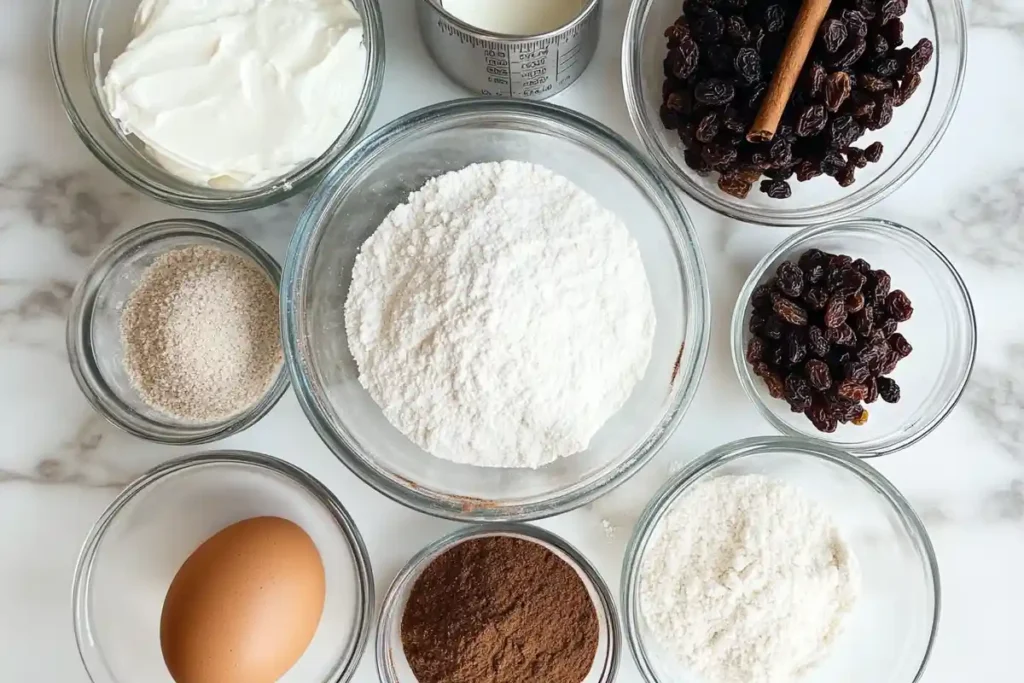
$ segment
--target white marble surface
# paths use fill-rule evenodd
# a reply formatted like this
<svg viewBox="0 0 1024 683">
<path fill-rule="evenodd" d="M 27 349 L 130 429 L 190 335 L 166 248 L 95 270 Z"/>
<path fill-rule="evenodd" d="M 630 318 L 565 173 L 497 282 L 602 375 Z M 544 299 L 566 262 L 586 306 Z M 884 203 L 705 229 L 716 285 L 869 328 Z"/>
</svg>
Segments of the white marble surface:
<svg viewBox="0 0 1024 683">
<path fill-rule="evenodd" d="M 66 364 L 63 329 L 70 293 L 94 253 L 114 235 L 141 222 L 178 213 L 135 194 L 91 157 L 64 119 L 47 62 L 48 1 L 0 0 L 0 112 L 0 632 L 0 681 L 85 683 L 71 630 L 70 581 L 79 546 L 91 524 L 124 483 L 148 467 L 183 451 L 146 444 L 120 433 L 97 416 L 79 394 Z M 944 595 L 941 629 L 925 683 L 999 682 L 1024 680 L 1017 658 L 1024 644 L 1020 616 L 1024 603 L 1024 291 L 1024 144 L 1018 131 L 1024 114 L 1024 4 L 1018 0 L 978 0 L 973 8 L 969 72 L 960 110 L 937 153 L 905 187 L 870 213 L 918 226 L 949 253 L 972 290 L 979 315 L 979 361 L 965 400 L 930 439 L 875 464 L 907 494 L 927 522 L 939 555 Z M 737 436 L 769 432 L 742 395 L 732 370 L 725 331 L 731 305 L 752 262 L 789 232 L 729 223 L 690 204 L 710 272 L 716 318 L 711 355 L 699 395 L 672 441 L 640 475 L 590 507 L 541 523 L 566 536 L 592 558 L 616 590 L 621 556 L 632 523 L 673 462 L 688 459 Z M 454 526 L 394 505 L 353 478 L 319 442 L 290 393 L 260 425 L 219 445 L 260 450 L 299 463 L 337 492 L 360 526 L 372 556 L 379 596 L 405 561 L 421 546 Z M 384 0 L 388 48 L 387 78 L 374 126 L 416 107 L 463 94 L 435 70 L 415 32 L 412 0 Z M 600 119 L 634 140 L 621 98 L 618 51 L 627 0 L 607 0 L 600 51 L 582 80 L 556 100 Z M 259 239 L 280 259 L 302 197 L 281 207 L 222 219 Z M 629 683 L 640 680 L 627 653 L 618 680 Z M 356 681 L 377 680 L 371 657 L 364 657 Z M 601 520 L 609 520 L 618 531 L 608 539 Z"/>
</svg>

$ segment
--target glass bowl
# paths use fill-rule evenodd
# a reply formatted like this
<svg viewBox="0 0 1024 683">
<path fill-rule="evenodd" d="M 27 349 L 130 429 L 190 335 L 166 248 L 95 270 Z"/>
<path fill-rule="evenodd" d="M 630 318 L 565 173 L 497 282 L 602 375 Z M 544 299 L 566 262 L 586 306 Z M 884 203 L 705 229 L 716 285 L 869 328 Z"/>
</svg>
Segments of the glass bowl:
<svg viewBox="0 0 1024 683">
<path fill-rule="evenodd" d="M 659 532 L 657 526 L 670 507 L 694 485 L 724 475 L 760 474 L 796 487 L 827 509 L 859 562 L 862 583 L 860 597 L 827 658 L 799 680 L 803 683 L 826 683 L 832 681 L 872 681 L 876 683 L 904 683 L 920 681 L 936 634 L 940 605 L 940 590 L 936 556 L 923 524 L 902 495 L 882 475 L 861 460 L 834 448 L 800 439 L 769 437 L 741 440 L 719 447 L 695 460 L 665 483 L 642 513 L 625 552 L 621 596 L 627 641 L 644 680 L 650 683 L 672 683 L 698 680 L 680 669 L 656 641 L 640 610 L 640 569 L 649 546 Z"/>
<path fill-rule="evenodd" d="M 130 41 L 139 0 L 53 0 L 50 52 L 51 67 L 66 114 L 85 145 L 111 171 L 134 188 L 156 199 L 181 208 L 211 212 L 242 211 L 268 206 L 289 197 L 312 183 L 365 129 L 374 111 L 382 86 L 385 68 L 384 29 L 378 0 L 351 0 L 363 20 L 363 39 L 367 54 L 362 90 L 353 114 L 332 145 L 319 156 L 267 185 L 255 188 L 234 190 L 199 186 L 178 178 L 153 161 L 135 138 L 125 136 L 103 107 L 98 88 L 112 62 Z"/>
<path fill-rule="evenodd" d="M 866 458 L 898 452 L 925 437 L 941 423 L 959 401 L 972 371 L 976 353 L 976 321 L 973 305 L 966 286 L 951 263 L 930 241 L 908 227 L 878 219 L 860 218 L 808 228 L 791 236 L 758 263 L 742 288 L 732 318 L 731 330 L 733 363 L 745 392 L 768 422 L 783 434 L 828 442 L 845 451 Z M 874 269 L 884 269 L 892 276 L 892 289 L 904 289 L 915 307 L 912 319 L 900 324 L 898 330 L 914 346 L 911 355 L 901 361 L 891 376 L 901 386 L 901 402 L 892 405 L 879 400 L 867 406 L 869 418 L 865 425 L 842 424 L 831 434 L 819 432 L 804 414 L 792 413 L 786 401 L 770 397 L 762 378 L 755 376 L 744 355 L 749 338 L 750 297 L 755 287 L 769 280 L 783 261 L 794 260 L 810 247 L 866 259 Z"/>
<path fill-rule="evenodd" d="M 373 624 L 374 592 L 370 561 L 359 532 L 346 510 L 331 492 L 301 469 L 270 456 L 243 451 L 215 451 L 166 462 L 128 485 L 103 513 L 90 532 L 79 557 L 73 583 L 74 629 L 79 652 L 92 683 L 173 683 L 162 656 L 159 633 L 162 604 L 171 581 L 185 560 L 202 542 L 231 523 L 257 516 L 278 516 L 300 525 L 318 546 L 327 581 L 324 610 L 314 638 L 300 660 L 280 679 L 282 683 L 335 683 L 352 678 Z"/>
<path fill-rule="evenodd" d="M 878 139 L 886 147 L 881 161 L 858 171 L 856 184 L 844 189 L 830 178 L 820 177 L 804 183 L 792 182 L 792 196 L 785 200 L 772 200 L 755 188 L 742 200 L 722 192 L 717 186 L 717 172 L 703 179 L 683 162 L 683 147 L 676 132 L 665 129 L 659 116 L 664 78 L 663 61 L 668 50 L 664 31 L 680 16 L 682 4 L 679 0 L 637 0 L 630 6 L 622 49 L 622 74 L 627 107 L 634 127 L 644 147 L 658 165 L 686 194 L 715 212 L 736 220 L 774 226 L 801 226 L 846 217 L 865 210 L 896 190 L 927 160 L 944 133 L 957 106 L 966 70 L 967 24 L 962 0 L 912 0 L 903 18 L 907 44 L 911 46 L 920 38 L 928 38 L 934 43 L 934 57 L 922 74 L 922 83 L 914 97 L 896 110 L 890 125 L 878 131 L 870 131 L 856 143 L 860 148 Z"/>
<path fill-rule="evenodd" d="M 678 423 L 694 395 L 706 358 L 709 330 L 709 295 L 705 270 L 690 220 L 678 197 L 646 160 L 612 131 L 583 116 L 553 105 L 496 98 L 477 98 L 433 105 L 405 116 L 368 136 L 341 160 L 314 193 L 293 236 L 286 261 L 282 298 L 286 361 L 300 402 L 314 427 L 336 456 L 359 477 L 390 498 L 431 515 L 468 520 L 527 519 L 557 514 L 595 499 L 633 474 L 660 448 Z M 476 163 L 507 159 L 537 163 L 567 177 L 625 220 L 639 246 L 656 307 L 657 327 L 649 367 L 628 401 L 595 436 L 587 450 L 536 470 L 483 468 L 457 464 L 427 454 L 395 429 L 360 383 L 345 333 L 344 310 L 354 259 L 360 247 L 388 213 L 429 178 Z"/>
<path fill-rule="evenodd" d="M 138 284 L 143 273 L 161 254 L 181 247 L 203 245 L 237 254 L 251 261 L 279 288 L 280 270 L 273 258 L 250 240 L 225 228 L 205 221 L 190 219 L 175 219 L 144 224 L 122 235 L 99 254 L 73 295 L 66 333 L 66 341 L 71 368 L 80 389 L 96 410 L 113 424 L 134 435 L 152 441 L 180 445 L 206 443 L 238 433 L 256 423 L 277 403 L 288 387 L 288 378 L 282 363 L 275 379 L 267 388 L 261 399 L 242 411 L 224 420 L 208 423 L 185 422 L 162 413 L 147 405 L 133 386 L 124 368 L 120 325 L 123 306 Z"/>
<path fill-rule="evenodd" d="M 580 683 L 609 683 L 614 680 L 619 663 L 621 643 L 621 630 L 613 596 L 598 571 L 577 549 L 555 534 L 531 525 L 505 522 L 469 526 L 458 530 L 429 545 L 412 558 L 396 577 L 385 594 L 376 630 L 376 655 L 378 675 L 382 683 L 417 683 L 406 659 L 401 639 L 401 623 L 408 598 L 414 584 L 421 574 L 436 558 L 462 542 L 485 537 L 504 536 L 535 542 L 548 549 L 571 566 L 582 580 L 595 606 L 600 630 L 599 641 L 594 663 L 588 676 Z"/>
</svg>

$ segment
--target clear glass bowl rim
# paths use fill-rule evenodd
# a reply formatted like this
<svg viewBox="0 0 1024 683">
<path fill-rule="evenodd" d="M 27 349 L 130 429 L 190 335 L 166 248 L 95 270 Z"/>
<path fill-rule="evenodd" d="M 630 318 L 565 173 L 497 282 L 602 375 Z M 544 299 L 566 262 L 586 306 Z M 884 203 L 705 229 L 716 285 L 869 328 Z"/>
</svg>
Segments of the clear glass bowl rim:
<svg viewBox="0 0 1024 683">
<path fill-rule="evenodd" d="M 595 500 L 628 479 L 653 457 L 673 433 L 693 400 L 702 377 L 709 348 L 711 320 L 710 291 L 703 257 L 691 219 L 677 192 L 667 184 L 660 173 L 636 149 L 611 129 L 584 115 L 550 103 L 492 97 L 475 97 L 434 104 L 406 114 L 368 135 L 342 157 L 317 188 L 303 212 L 291 240 L 285 262 L 281 301 L 285 359 L 297 398 L 312 426 L 335 456 L 359 478 L 390 499 L 425 514 L 458 521 L 527 521 L 560 514 Z M 667 226 L 680 260 L 688 264 L 691 270 L 680 273 L 689 305 L 687 328 L 694 333 L 685 339 L 686 350 L 695 349 L 688 366 L 681 366 L 676 380 L 683 383 L 673 404 L 668 407 L 662 428 L 654 433 L 604 478 L 571 493 L 559 493 L 541 501 L 508 507 L 483 501 L 478 504 L 459 503 L 424 492 L 412 482 L 383 475 L 349 444 L 347 438 L 332 431 L 327 414 L 304 371 L 308 360 L 298 333 L 303 329 L 302 313 L 296 302 L 302 299 L 306 276 L 314 255 L 309 246 L 318 238 L 335 195 L 349 179 L 351 171 L 373 161 L 379 149 L 421 128 L 491 118 L 513 118 L 517 123 L 542 121 L 570 128 L 613 148 L 624 162 L 642 175 L 653 191 L 675 214 L 675 223 Z"/>
<path fill-rule="evenodd" d="M 60 4 L 87 0 L 52 0 L 49 56 L 51 69 L 66 116 L 83 143 L 102 164 L 119 178 L 137 190 L 157 200 L 179 208 L 210 212 L 234 212 L 258 209 L 280 202 L 312 185 L 366 129 L 377 105 L 384 81 L 386 56 L 383 17 L 378 0 L 352 0 L 362 10 L 363 38 L 367 53 L 367 70 L 358 102 L 350 120 L 332 144 L 319 156 L 269 184 L 248 190 L 225 191 L 214 197 L 179 192 L 120 162 L 92 132 L 79 112 L 66 82 L 57 45 L 60 28 Z M 110 125 L 109 117 L 103 119 Z"/>
<path fill-rule="evenodd" d="M 433 560 L 449 549 L 467 540 L 494 536 L 511 535 L 522 536 L 555 547 L 567 557 L 571 565 L 587 577 L 597 592 L 599 600 L 595 605 L 599 617 L 603 616 L 608 628 L 608 654 L 600 683 L 609 683 L 614 680 L 619 666 L 622 636 L 620 620 L 613 595 L 600 573 L 582 553 L 560 536 L 534 525 L 517 522 L 491 522 L 480 524 L 473 524 L 456 530 L 429 544 L 414 555 L 396 576 L 385 593 L 376 627 L 375 648 L 378 677 L 382 682 L 397 683 L 389 674 L 386 664 L 390 645 L 390 631 L 394 621 L 403 615 L 398 610 L 399 597 L 414 582 Z"/>
<path fill-rule="evenodd" d="M 199 237 L 222 243 L 240 251 L 251 258 L 280 291 L 281 271 L 277 263 L 267 252 L 245 236 L 212 222 L 196 219 L 168 219 L 148 223 L 135 227 L 117 238 L 97 255 L 76 287 L 72 297 L 65 335 L 70 368 L 81 391 L 92 406 L 110 423 L 132 435 L 150 441 L 175 445 L 195 445 L 211 442 L 245 430 L 260 420 L 276 405 L 289 386 L 289 378 L 283 362 L 274 381 L 259 401 L 215 428 L 207 429 L 188 429 L 164 423 L 154 430 L 151 420 L 135 416 L 135 411 L 125 406 L 117 393 L 111 390 L 97 366 L 91 343 L 91 321 L 97 290 L 110 273 L 111 266 L 130 251 L 168 238 Z"/>
<path fill-rule="evenodd" d="M 969 360 L 962 368 L 957 388 L 936 414 L 919 429 L 887 446 L 874 447 L 870 444 L 864 447 L 842 444 L 842 448 L 862 458 L 882 457 L 902 450 L 925 438 L 945 420 L 962 398 L 974 366 L 977 350 L 977 321 L 971 296 L 958 271 L 943 253 L 930 241 L 920 233 L 904 225 L 878 218 L 858 217 L 808 227 L 791 235 L 757 263 L 742 287 L 734 308 L 730 325 L 731 351 L 734 368 L 744 392 L 771 426 L 786 436 L 811 440 L 832 445 L 828 440 L 797 431 L 777 416 L 765 403 L 754 387 L 755 378 L 745 359 L 744 340 L 747 306 L 754 289 L 765 276 L 772 263 L 786 253 L 809 241 L 836 231 L 866 232 L 883 237 L 896 233 L 903 235 L 939 261 L 947 270 L 958 292 L 968 318 Z"/>
<path fill-rule="evenodd" d="M 899 189 L 929 158 L 943 137 L 956 111 L 966 75 L 968 46 L 968 20 L 962 0 L 942 0 L 953 4 L 955 13 L 955 32 L 963 49 L 955 66 L 955 77 L 950 95 L 931 138 L 907 167 L 893 177 L 880 176 L 871 182 L 879 185 L 870 191 L 856 191 L 819 209 L 794 210 L 778 214 L 765 214 L 763 207 L 753 206 L 749 208 L 727 200 L 701 188 L 665 154 L 643 120 L 642 65 L 638 57 L 644 28 L 642 19 L 650 5 L 661 0 L 636 0 L 631 3 L 624 30 L 621 54 L 621 76 L 629 118 L 642 147 L 664 174 L 690 198 L 718 214 L 741 222 L 777 227 L 799 227 L 852 216 L 869 208 Z M 942 46 L 936 43 L 936 64 L 940 58 Z M 915 137 L 921 132 L 919 124 Z M 930 7 L 935 0 L 927 0 Z"/>
<path fill-rule="evenodd" d="M 139 493 L 168 476 L 196 467 L 215 465 L 240 465 L 269 470 L 287 478 L 311 495 L 329 512 L 341 528 L 354 560 L 359 604 L 353 638 L 333 671 L 322 683 L 341 683 L 350 679 L 359 664 L 374 623 L 374 584 L 371 561 L 358 527 L 338 498 L 320 482 L 301 468 L 269 455 L 244 450 L 215 450 L 170 460 L 148 471 L 126 486 L 103 512 L 90 530 L 77 559 L 72 588 L 73 625 L 78 652 L 89 679 L 94 683 L 119 683 L 96 667 L 96 648 L 86 643 L 86 633 L 90 613 L 88 598 L 93 567 L 107 530 L 120 513 Z"/>
<path fill-rule="evenodd" d="M 824 461 L 851 472 L 888 502 L 906 528 L 910 530 L 910 540 L 924 556 L 932 582 L 934 608 L 928 642 L 912 683 L 917 683 L 921 680 L 931 655 L 937 633 L 941 609 L 941 589 L 938 562 L 931 540 L 923 523 L 903 494 L 879 472 L 863 460 L 828 445 L 804 439 L 773 436 L 742 439 L 715 448 L 691 462 L 665 482 L 648 503 L 635 526 L 624 555 L 620 593 L 626 640 L 641 675 L 647 683 L 661 683 L 650 663 L 644 643 L 638 602 L 634 598 L 640 578 L 642 555 L 658 524 L 671 505 L 682 493 L 725 464 L 748 457 L 769 453 L 793 453 Z"/>
</svg>

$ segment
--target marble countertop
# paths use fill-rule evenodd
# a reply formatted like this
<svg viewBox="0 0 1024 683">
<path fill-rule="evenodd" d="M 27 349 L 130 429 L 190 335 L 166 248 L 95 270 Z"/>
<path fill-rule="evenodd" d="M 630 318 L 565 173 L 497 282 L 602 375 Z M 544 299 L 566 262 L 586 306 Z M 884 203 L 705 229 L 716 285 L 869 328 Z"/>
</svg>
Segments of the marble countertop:
<svg viewBox="0 0 1024 683">
<path fill-rule="evenodd" d="M 71 629 L 70 586 L 75 557 L 90 525 L 125 483 L 152 465 L 186 451 L 144 443 L 117 431 L 92 411 L 75 386 L 65 358 L 64 322 L 72 289 L 93 256 L 113 236 L 142 222 L 182 214 L 134 193 L 90 156 L 66 120 L 51 80 L 47 54 L 50 3 L 0 0 L 0 87 L 3 122 L 0 137 L 0 547 L 0 681 L 86 683 Z M 943 610 L 938 639 L 925 683 L 1021 680 L 1016 656 L 1024 646 L 1019 614 L 1024 603 L 1024 305 L 1024 144 L 1017 129 L 1024 116 L 1024 98 L 1015 86 L 1024 80 L 1024 4 L 1018 0 L 977 0 L 972 7 L 968 74 L 959 112 L 939 149 L 912 180 L 869 213 L 918 227 L 948 253 L 971 289 L 979 318 L 979 361 L 963 402 L 933 435 L 904 452 L 873 463 L 910 498 L 923 517 L 935 543 L 942 572 Z M 707 260 L 717 321 L 707 371 L 698 396 L 671 442 L 638 476 L 590 506 L 540 524 L 562 534 L 592 558 L 614 590 L 618 586 L 620 559 L 634 520 L 672 465 L 739 436 L 770 432 L 742 394 L 731 367 L 724 320 L 752 263 L 790 232 L 728 222 L 688 202 Z M 336 492 L 360 526 L 372 557 L 379 596 L 415 550 L 456 525 L 402 509 L 356 480 L 321 444 L 290 393 L 257 427 L 217 445 L 260 450 L 298 463 Z M 389 54 L 387 77 L 373 127 L 422 105 L 465 94 L 436 71 L 416 32 L 411 1 L 383 0 Z M 554 100 L 592 115 L 635 141 L 621 97 L 619 46 L 627 0 L 607 0 L 599 52 L 580 82 Z M 217 219 L 255 238 L 280 259 L 304 196 L 263 211 Z M 377 680 L 371 657 L 364 657 L 356 682 Z M 640 681 L 627 653 L 618 679 L 626 683 Z"/>
</svg>

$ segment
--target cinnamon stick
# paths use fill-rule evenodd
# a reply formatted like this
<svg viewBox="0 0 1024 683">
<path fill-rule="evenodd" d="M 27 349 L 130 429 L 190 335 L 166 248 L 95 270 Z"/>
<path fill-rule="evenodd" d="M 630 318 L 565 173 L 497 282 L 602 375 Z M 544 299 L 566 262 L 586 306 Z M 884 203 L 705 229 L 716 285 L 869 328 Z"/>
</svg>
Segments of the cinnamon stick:
<svg viewBox="0 0 1024 683">
<path fill-rule="evenodd" d="M 821 24 L 828 10 L 831 0 L 804 0 L 789 36 L 757 116 L 747 135 L 747 141 L 754 143 L 770 141 L 774 136 L 779 125 L 783 112 L 790 98 Z"/>
</svg>

